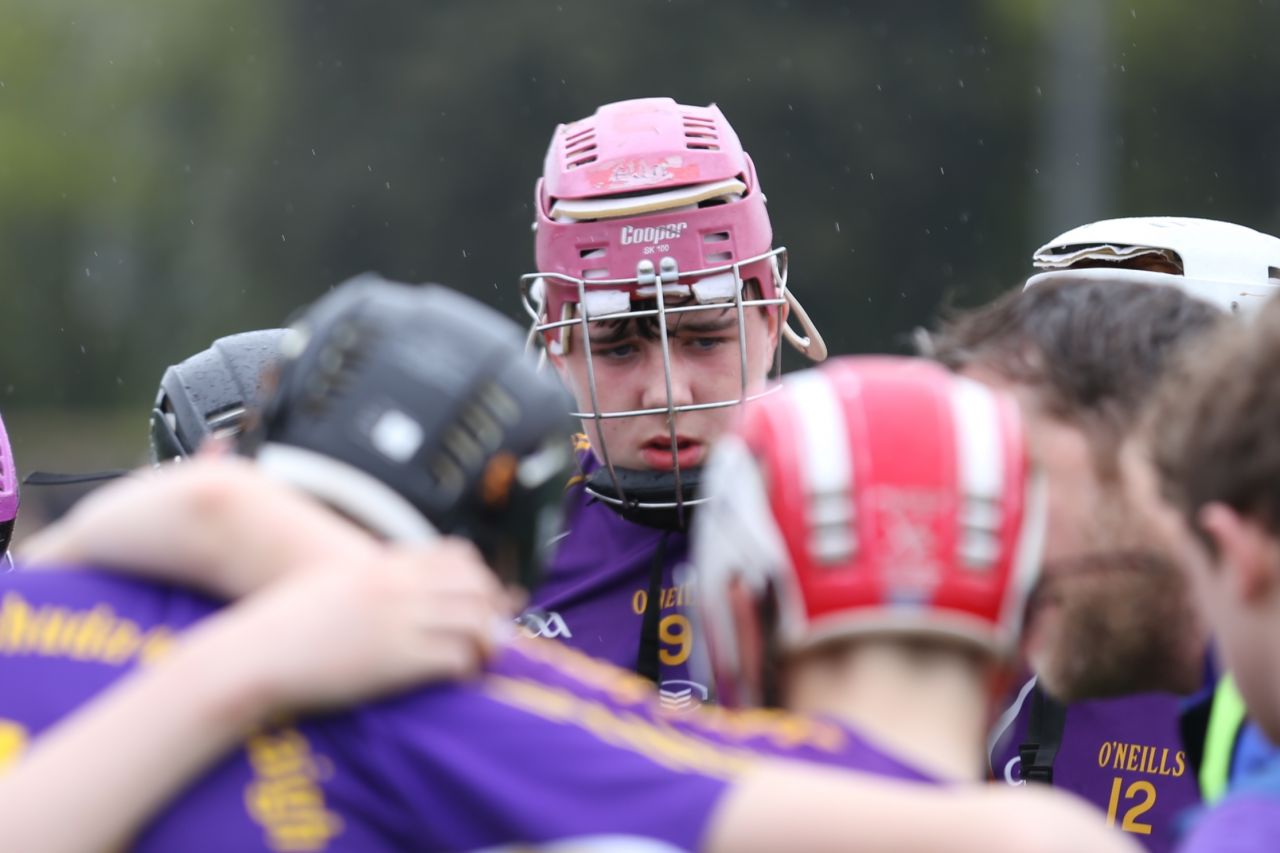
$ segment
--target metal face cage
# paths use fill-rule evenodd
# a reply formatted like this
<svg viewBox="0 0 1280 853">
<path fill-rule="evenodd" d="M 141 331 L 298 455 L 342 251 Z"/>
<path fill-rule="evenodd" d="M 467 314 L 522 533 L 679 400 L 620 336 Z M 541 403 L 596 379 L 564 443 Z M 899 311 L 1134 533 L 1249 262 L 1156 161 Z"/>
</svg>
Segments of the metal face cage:
<svg viewBox="0 0 1280 853">
<path fill-rule="evenodd" d="M 787 287 L 787 250 L 782 247 L 731 263 L 683 272 L 673 257 L 662 257 L 656 267 L 649 259 L 639 262 L 635 278 L 583 279 L 557 273 L 530 273 L 521 277 L 522 302 L 532 322 L 529 338 L 530 347 L 540 338 L 551 353 L 568 353 L 568 332 L 580 328 L 592 411 L 571 411 L 572 417 L 595 422 L 600 456 L 616 494 L 605 495 L 587 485 L 589 493 L 607 503 L 647 510 L 673 510 L 680 513 L 707 500 L 690 494 L 678 460 L 676 420 L 681 413 L 734 407 L 773 392 L 775 384 L 755 393 L 749 393 L 745 315 L 747 308 L 789 306 L 804 331 L 801 335 L 784 322 L 781 334 L 798 350 L 816 362 L 826 357 L 826 346 L 811 320 Z M 590 324 L 655 317 L 662 358 L 667 406 L 606 412 L 601 410 L 595 367 L 589 341 Z M 732 398 L 679 405 L 674 403 L 670 345 L 667 327 L 667 316 L 731 309 L 737 314 L 739 393 Z M 612 459 L 602 426 L 605 420 L 665 414 L 673 453 L 674 501 L 643 501 L 628 495 Z M 768 260 L 777 287 L 774 297 L 744 298 L 745 280 L 741 270 Z M 566 302 L 560 319 L 546 317 L 547 287 L 572 287 L 578 298 Z M 775 351 L 769 380 L 781 375 L 781 347 Z M 654 299 L 655 308 L 631 310 L 632 299 Z M 674 297 L 680 304 L 668 304 Z"/>
</svg>

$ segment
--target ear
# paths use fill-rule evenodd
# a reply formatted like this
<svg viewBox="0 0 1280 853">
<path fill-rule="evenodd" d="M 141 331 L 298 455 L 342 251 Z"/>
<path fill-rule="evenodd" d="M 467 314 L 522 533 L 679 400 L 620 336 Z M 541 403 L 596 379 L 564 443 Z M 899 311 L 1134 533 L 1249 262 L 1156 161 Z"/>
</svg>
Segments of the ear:
<svg viewBox="0 0 1280 853">
<path fill-rule="evenodd" d="M 1280 566 L 1276 565 L 1276 542 L 1253 518 L 1241 515 L 1233 508 L 1221 502 L 1213 502 L 1202 507 L 1197 514 L 1197 521 L 1213 543 L 1217 552 L 1217 569 L 1225 574 L 1225 579 L 1233 596 L 1243 601 L 1254 601 L 1268 594 L 1280 579 Z"/>
</svg>

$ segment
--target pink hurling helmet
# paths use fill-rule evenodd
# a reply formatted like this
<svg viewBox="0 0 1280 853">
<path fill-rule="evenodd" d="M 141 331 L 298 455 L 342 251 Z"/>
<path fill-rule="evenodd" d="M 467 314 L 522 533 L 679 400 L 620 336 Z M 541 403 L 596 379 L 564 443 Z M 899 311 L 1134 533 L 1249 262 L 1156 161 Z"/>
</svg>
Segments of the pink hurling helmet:
<svg viewBox="0 0 1280 853">
<path fill-rule="evenodd" d="M 19 481 L 9 439 L 3 421 L 0 419 L 0 555 L 5 555 L 11 538 L 19 507 Z M 7 567 L 9 562 L 5 558 L 0 564 L 0 571 Z"/>
<path fill-rule="evenodd" d="M 826 358 L 826 344 L 787 286 L 786 249 L 772 246 L 772 230 L 753 164 L 718 107 L 683 106 L 666 97 L 617 102 L 600 107 L 592 116 L 556 128 L 536 190 L 536 272 L 521 277 L 524 303 L 533 321 L 530 342 L 540 336 L 549 352 L 564 355 L 572 349 L 576 326 L 578 341 L 586 340 L 590 323 L 655 317 L 668 389 L 666 407 L 601 412 L 590 348 L 583 347 L 593 410 L 573 413 L 575 417 L 596 420 L 666 414 L 674 447 L 677 416 L 682 412 L 740 405 L 749 398 L 746 344 L 742 321 L 745 308 L 788 306 L 805 332 L 802 336 L 783 324 L 783 336 L 811 360 Z M 674 405 L 666 315 L 733 308 L 739 316 L 741 392 L 729 399 Z M 682 527 L 684 507 L 695 505 L 696 472 L 681 472 L 677 459 L 672 473 L 629 472 L 613 465 L 601 432 L 601 470 L 587 482 L 588 491 L 628 516 L 666 527 L 665 514 L 674 514 Z M 755 282 L 754 290 L 743 291 L 747 281 Z M 780 352 L 773 371 L 780 374 Z"/>
</svg>

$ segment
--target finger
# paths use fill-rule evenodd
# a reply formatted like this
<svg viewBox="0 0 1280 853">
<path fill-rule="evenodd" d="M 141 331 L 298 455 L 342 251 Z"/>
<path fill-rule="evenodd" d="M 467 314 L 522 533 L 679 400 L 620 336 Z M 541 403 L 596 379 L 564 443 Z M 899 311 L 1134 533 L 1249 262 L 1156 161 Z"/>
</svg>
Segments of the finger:
<svg viewBox="0 0 1280 853">
<path fill-rule="evenodd" d="M 410 620 L 415 636 L 410 642 L 428 645 L 438 640 L 466 641 L 482 659 L 489 657 L 499 643 L 509 638 L 513 633 L 513 624 L 509 617 L 496 611 L 484 601 L 442 601 L 434 598 L 415 608 Z"/>
<path fill-rule="evenodd" d="M 469 636 L 444 635 L 434 639 L 430 646 L 422 646 L 410 653 L 408 661 L 409 666 L 408 673 L 410 678 L 419 683 L 424 679 L 445 678 L 466 678 L 476 676 L 482 669 L 487 657 Z"/>
</svg>

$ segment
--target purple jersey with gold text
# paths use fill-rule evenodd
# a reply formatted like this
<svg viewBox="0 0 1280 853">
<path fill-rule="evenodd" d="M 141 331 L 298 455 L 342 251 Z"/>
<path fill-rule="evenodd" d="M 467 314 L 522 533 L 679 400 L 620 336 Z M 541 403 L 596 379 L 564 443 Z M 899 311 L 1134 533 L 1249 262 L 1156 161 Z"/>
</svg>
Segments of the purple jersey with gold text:
<svg viewBox="0 0 1280 853">
<path fill-rule="evenodd" d="M 1149 850 L 1161 853 L 1175 849 L 1178 817 L 1201 801 L 1195 773 L 1182 747 L 1178 721 L 1181 700 L 1173 695 L 1152 693 L 1105 700 L 1084 701 L 1068 705 L 1059 749 L 1053 764 L 1053 786 L 1073 792 L 1092 803 L 1105 814 L 1107 822 L 1132 836 Z M 991 756 L 993 774 L 1011 784 L 1021 784 L 1018 747 L 1026 738 L 1030 705 L 1030 682 L 1021 693 L 1017 714 L 995 743 Z"/>
<path fill-rule="evenodd" d="M 560 641 L 587 654 L 631 671 L 638 669 L 642 633 L 654 561 L 660 561 L 662 576 L 657 627 L 656 666 L 659 686 L 664 699 L 674 706 L 685 706 L 708 699 L 707 687 L 691 680 L 688 663 L 694 652 L 694 637 L 687 609 L 691 604 L 691 585 L 677 581 L 677 568 L 687 559 L 688 539 L 686 533 L 664 531 L 628 521 L 586 491 L 584 480 L 601 467 L 582 435 L 574 439 L 581 475 L 572 480 L 565 494 L 564 528 L 538 590 L 533 593 L 530 608 L 520 619 L 530 633 Z"/>
<path fill-rule="evenodd" d="M 398 698 L 257 733 L 178 797 L 137 839 L 138 851 L 339 851 L 470 850 L 606 839 L 662 850 L 697 850 L 717 804 L 736 776 L 754 765 L 763 753 L 924 781 L 928 778 L 832 722 L 767 711 L 736 714 L 719 709 L 676 711 L 657 699 L 649 682 L 549 642 L 523 640 L 503 647 L 482 678 L 421 688 Z M 215 603 L 186 591 L 89 571 L 41 571 L 0 575 L 0 767 L 18 757 L 27 742 L 128 672 L 163 656 L 179 632 L 218 608 Z"/>
</svg>

